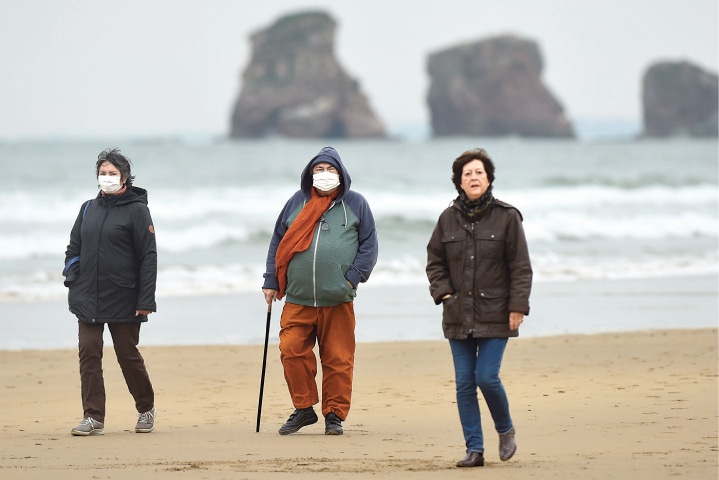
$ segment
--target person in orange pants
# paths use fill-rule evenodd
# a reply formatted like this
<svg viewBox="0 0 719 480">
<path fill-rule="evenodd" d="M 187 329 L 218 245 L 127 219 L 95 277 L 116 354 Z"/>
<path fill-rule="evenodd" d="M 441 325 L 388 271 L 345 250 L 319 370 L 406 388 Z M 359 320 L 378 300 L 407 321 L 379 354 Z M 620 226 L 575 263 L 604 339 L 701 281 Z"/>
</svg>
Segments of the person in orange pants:
<svg viewBox="0 0 719 480">
<path fill-rule="evenodd" d="M 351 179 L 336 150 L 326 146 L 311 159 L 301 174 L 301 188 L 288 200 L 280 214 L 269 246 L 263 291 L 267 304 L 286 297 L 280 323 L 280 355 L 288 388 L 295 410 L 278 432 L 284 436 L 319 421 L 313 406 L 320 401 L 316 383 L 317 361 L 312 348 L 318 343 L 322 375 L 322 414 L 325 418 L 325 435 L 339 435 L 343 433 L 342 423 L 350 411 L 355 348 L 355 320 L 353 304 L 358 284 L 367 280 L 376 263 L 378 247 L 374 218 L 367 202 L 361 194 L 350 190 Z"/>
</svg>

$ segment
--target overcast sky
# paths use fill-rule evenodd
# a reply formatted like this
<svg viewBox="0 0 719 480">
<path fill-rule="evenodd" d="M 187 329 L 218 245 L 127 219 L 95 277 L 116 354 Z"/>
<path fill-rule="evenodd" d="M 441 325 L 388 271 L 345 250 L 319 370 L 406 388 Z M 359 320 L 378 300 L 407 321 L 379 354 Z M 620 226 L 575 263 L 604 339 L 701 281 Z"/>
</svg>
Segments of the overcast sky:
<svg viewBox="0 0 719 480">
<path fill-rule="evenodd" d="M 426 57 L 432 51 L 509 32 L 538 42 L 545 62 L 544 81 L 564 106 L 571 120 L 641 120 L 641 78 L 648 65 L 658 60 L 687 60 L 717 72 L 717 0 L 338 0 L 306 2 L 299 0 L 264 0 L 253 2 L 234 0 L 1 0 L 0 9 L 0 139 L 54 136 L 87 137 L 115 135 L 224 134 L 229 130 L 229 117 L 241 86 L 240 78 L 250 56 L 249 33 L 268 26 L 282 15 L 308 8 L 323 8 L 338 21 L 336 54 L 349 75 L 359 79 L 376 112 L 391 130 L 428 123 Z"/>
</svg>

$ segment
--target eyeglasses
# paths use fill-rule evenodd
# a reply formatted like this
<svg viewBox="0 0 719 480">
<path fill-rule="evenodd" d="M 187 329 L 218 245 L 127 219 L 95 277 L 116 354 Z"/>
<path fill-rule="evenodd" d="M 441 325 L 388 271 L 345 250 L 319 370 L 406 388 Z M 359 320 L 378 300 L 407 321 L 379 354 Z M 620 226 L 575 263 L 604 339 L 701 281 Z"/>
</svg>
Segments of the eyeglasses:
<svg viewBox="0 0 719 480">
<path fill-rule="evenodd" d="M 323 216 L 319 218 L 320 225 L 320 229 L 323 231 L 328 231 L 330 230 L 330 226 L 329 225 L 325 220 L 324 216 Z"/>
</svg>

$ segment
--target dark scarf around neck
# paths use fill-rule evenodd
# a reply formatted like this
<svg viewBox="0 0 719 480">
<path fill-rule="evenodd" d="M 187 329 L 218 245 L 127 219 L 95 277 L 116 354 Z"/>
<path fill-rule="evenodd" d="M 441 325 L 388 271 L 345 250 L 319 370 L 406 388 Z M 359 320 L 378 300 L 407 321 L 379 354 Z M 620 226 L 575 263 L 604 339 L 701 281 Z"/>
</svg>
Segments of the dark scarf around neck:
<svg viewBox="0 0 719 480">
<path fill-rule="evenodd" d="M 474 222 L 478 220 L 491 204 L 493 200 L 492 187 L 491 184 L 486 191 L 477 200 L 469 200 L 469 199 L 463 190 L 456 199 L 455 202 L 461 212 L 469 221 Z"/>
</svg>

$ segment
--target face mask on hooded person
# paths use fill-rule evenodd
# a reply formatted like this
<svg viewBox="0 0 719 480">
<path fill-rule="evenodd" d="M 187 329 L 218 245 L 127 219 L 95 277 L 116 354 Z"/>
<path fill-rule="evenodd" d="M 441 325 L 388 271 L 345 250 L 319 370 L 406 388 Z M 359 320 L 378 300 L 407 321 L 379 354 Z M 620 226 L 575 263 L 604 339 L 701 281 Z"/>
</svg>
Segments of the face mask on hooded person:
<svg viewBox="0 0 719 480">
<path fill-rule="evenodd" d="M 327 171 L 321 171 L 323 172 L 313 173 L 313 186 L 319 190 L 325 192 L 332 190 L 340 185 L 340 179 L 339 174 Z"/>
<path fill-rule="evenodd" d="M 97 179 L 100 189 L 105 193 L 109 194 L 117 192 L 121 187 L 121 177 L 116 175 L 98 175 Z"/>
</svg>

